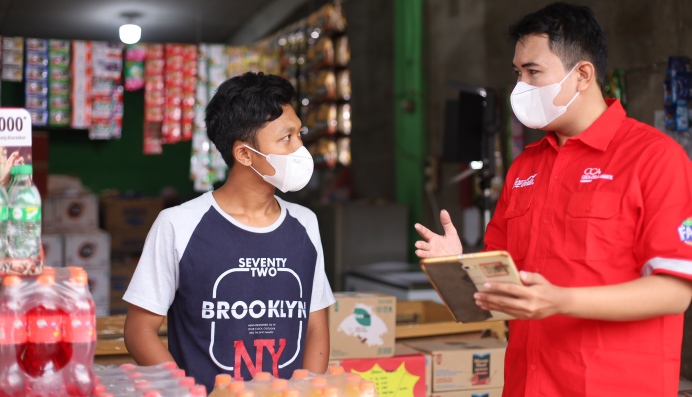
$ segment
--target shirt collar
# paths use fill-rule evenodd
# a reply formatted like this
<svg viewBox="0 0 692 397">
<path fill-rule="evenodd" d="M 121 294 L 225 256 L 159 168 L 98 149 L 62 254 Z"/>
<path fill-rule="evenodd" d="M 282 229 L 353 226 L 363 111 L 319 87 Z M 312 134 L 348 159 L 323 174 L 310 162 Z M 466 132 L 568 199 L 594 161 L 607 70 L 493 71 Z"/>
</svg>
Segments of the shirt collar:
<svg viewBox="0 0 692 397">
<path fill-rule="evenodd" d="M 601 151 L 605 151 L 617 132 L 626 115 L 625 111 L 621 103 L 618 99 L 606 99 L 607 109 L 596 121 L 580 134 L 574 138 L 593 148 Z M 554 132 L 550 130 L 544 138 L 534 143 L 527 145 L 526 148 L 537 146 L 543 143 L 549 144 L 556 149 L 558 148 L 557 138 Z"/>
</svg>

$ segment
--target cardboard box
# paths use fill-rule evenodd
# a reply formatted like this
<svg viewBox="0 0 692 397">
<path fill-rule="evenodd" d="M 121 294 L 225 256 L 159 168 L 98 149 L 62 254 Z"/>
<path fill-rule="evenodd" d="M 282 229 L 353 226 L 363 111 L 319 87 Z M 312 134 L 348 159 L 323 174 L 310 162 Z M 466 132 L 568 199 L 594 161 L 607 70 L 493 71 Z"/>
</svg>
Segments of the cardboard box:
<svg viewBox="0 0 692 397">
<path fill-rule="evenodd" d="M 492 389 L 482 389 L 474 390 L 456 391 L 446 392 L 432 393 L 429 397 L 502 397 L 503 388 L 494 388 Z"/>
<path fill-rule="evenodd" d="M 135 232 L 131 232 L 115 231 L 111 232 L 111 252 L 117 254 L 130 254 L 139 255 L 142 251 L 149 231 L 148 229 Z"/>
<path fill-rule="evenodd" d="M 137 258 L 122 257 L 124 258 L 113 258 L 111 263 L 110 282 L 110 286 L 111 290 L 110 295 L 110 314 L 113 315 L 126 314 L 128 305 L 122 299 L 128 287 L 137 265 Z"/>
<path fill-rule="evenodd" d="M 353 372 L 359 374 L 363 379 L 374 381 L 379 396 L 397 396 L 402 395 L 416 397 L 425 397 L 429 395 L 426 384 L 428 377 L 426 364 L 427 360 L 426 355 L 402 345 L 401 349 L 397 348 L 399 354 L 391 357 L 360 359 L 349 359 L 330 361 L 330 366 L 342 366 L 346 372 Z"/>
<path fill-rule="evenodd" d="M 432 356 L 427 353 L 419 351 L 399 342 L 395 346 L 395 356 L 403 356 L 417 354 L 422 354 L 425 358 L 425 376 L 426 396 L 430 396 L 432 392 Z"/>
<path fill-rule="evenodd" d="M 160 198 L 104 198 L 101 202 L 102 225 L 105 230 L 115 234 L 120 231 L 122 235 L 142 234 L 148 232 L 159 213 L 163 208 L 163 204 Z"/>
<path fill-rule="evenodd" d="M 394 354 L 395 331 L 396 321 L 396 300 L 393 296 L 376 293 L 352 292 L 354 293 L 340 292 L 334 294 L 337 302 L 329 308 L 328 317 L 331 350 L 330 359 L 361 358 L 390 357 Z"/>
<path fill-rule="evenodd" d="M 504 387 L 504 364 L 506 344 L 498 340 L 490 339 L 465 340 L 459 341 L 439 339 L 405 342 L 405 344 L 415 349 L 431 354 L 433 359 L 432 366 L 432 388 L 434 393 L 459 390 L 475 390 L 499 388 Z"/>
<path fill-rule="evenodd" d="M 98 229 L 87 231 L 71 232 L 65 234 L 65 265 L 82 267 L 86 269 L 93 268 L 97 268 L 110 267 L 110 234 Z"/>
<path fill-rule="evenodd" d="M 47 222 L 46 226 L 47 230 L 53 230 L 61 232 L 76 230 L 98 229 L 98 197 L 93 194 L 81 194 L 73 196 L 49 196 L 47 199 L 47 204 L 44 208 L 44 213 L 47 217 Z"/>
<path fill-rule="evenodd" d="M 96 313 L 97 317 L 101 317 L 108 316 L 110 311 L 110 267 L 101 267 L 99 268 L 90 268 L 86 269 L 88 278 L 88 283 L 90 291 L 96 307 Z"/>
<path fill-rule="evenodd" d="M 64 267 L 64 236 L 61 234 L 42 234 L 41 241 L 44 252 L 44 266 L 53 267 Z"/>
</svg>

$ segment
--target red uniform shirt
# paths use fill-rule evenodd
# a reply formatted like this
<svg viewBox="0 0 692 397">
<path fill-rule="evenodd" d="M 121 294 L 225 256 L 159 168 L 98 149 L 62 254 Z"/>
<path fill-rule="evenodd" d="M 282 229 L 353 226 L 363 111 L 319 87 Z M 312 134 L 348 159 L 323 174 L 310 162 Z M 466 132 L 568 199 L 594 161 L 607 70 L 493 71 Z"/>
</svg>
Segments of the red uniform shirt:
<svg viewBox="0 0 692 397">
<path fill-rule="evenodd" d="M 608 101 L 608 110 L 583 133 L 569 140 L 560 148 L 553 132 L 527 148 L 510 167 L 506 183 L 485 237 L 486 250 L 504 249 L 510 252 L 520 270 L 540 273 L 553 284 L 566 287 L 602 286 L 627 282 L 652 274 L 668 274 L 692 280 L 692 163 L 681 147 L 670 138 L 652 127 L 628 118 L 619 101 Z M 590 397 L 637 396 L 677 396 L 681 350 L 683 315 L 676 315 L 631 322 L 610 322 L 555 316 L 535 321 L 511 320 L 509 344 L 506 357 L 504 397 L 527 396 L 586 396 Z"/>
</svg>

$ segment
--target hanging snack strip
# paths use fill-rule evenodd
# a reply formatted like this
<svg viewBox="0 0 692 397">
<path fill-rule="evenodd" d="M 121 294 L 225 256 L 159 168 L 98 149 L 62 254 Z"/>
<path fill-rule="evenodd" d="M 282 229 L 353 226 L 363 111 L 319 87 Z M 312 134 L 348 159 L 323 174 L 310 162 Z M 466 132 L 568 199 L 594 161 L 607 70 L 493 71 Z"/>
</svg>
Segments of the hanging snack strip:
<svg viewBox="0 0 692 397">
<path fill-rule="evenodd" d="M 48 125 L 52 127 L 67 127 L 70 123 L 71 108 L 70 93 L 70 42 L 67 40 L 57 40 L 51 39 L 49 42 L 49 113 Z"/>
<path fill-rule="evenodd" d="M 92 123 L 89 133 L 90 139 L 95 140 L 120 139 L 122 130 L 123 104 L 123 88 L 121 84 L 123 45 L 119 43 L 93 42 L 93 73 L 94 71 L 92 90 Z"/>
<path fill-rule="evenodd" d="M 2 80 L 14 82 L 23 82 L 24 49 L 24 37 L 2 37 Z"/>
<path fill-rule="evenodd" d="M 146 57 L 146 44 L 132 44 L 126 46 L 125 55 L 125 64 L 124 68 L 125 84 L 125 91 L 136 91 L 143 88 L 145 83 L 144 76 L 144 61 Z"/>
<path fill-rule="evenodd" d="M 26 38 L 26 73 L 27 79 L 25 87 L 25 106 L 31 117 L 33 126 L 47 126 L 48 116 L 48 41 L 44 39 Z"/>
<path fill-rule="evenodd" d="M 164 119 L 162 127 L 162 138 L 164 144 L 178 143 L 181 138 L 181 120 L 183 89 L 183 46 L 178 44 L 165 44 L 165 77 L 164 81 L 165 87 L 165 102 Z"/>
<path fill-rule="evenodd" d="M 163 44 L 149 44 L 147 47 L 147 53 L 145 63 L 145 109 L 144 132 L 144 154 L 162 154 L 161 130 L 164 117 L 165 93 L 164 79 L 165 59 L 164 47 Z"/>
<path fill-rule="evenodd" d="M 181 140 L 186 141 L 191 141 L 194 129 L 195 107 L 195 101 L 197 77 L 197 46 L 193 45 L 185 45 L 183 49 L 183 87 L 182 110 L 182 118 L 181 122 L 182 132 Z"/>
<path fill-rule="evenodd" d="M 92 105 L 91 96 L 93 72 L 92 65 L 92 44 L 88 41 L 72 41 L 72 60 L 71 64 L 72 76 L 72 90 L 71 94 L 72 104 L 72 108 L 71 127 L 75 129 L 88 129 L 91 125 L 91 113 Z"/>
<path fill-rule="evenodd" d="M 194 190 L 201 192 L 211 190 L 213 182 L 209 171 L 209 160 L 210 142 L 207 135 L 205 120 L 205 110 L 209 100 L 208 57 L 209 49 L 207 44 L 200 44 L 198 47 L 197 70 L 198 73 L 196 82 L 194 130 L 192 140 L 192 151 L 190 169 L 190 176 L 194 184 Z"/>
</svg>

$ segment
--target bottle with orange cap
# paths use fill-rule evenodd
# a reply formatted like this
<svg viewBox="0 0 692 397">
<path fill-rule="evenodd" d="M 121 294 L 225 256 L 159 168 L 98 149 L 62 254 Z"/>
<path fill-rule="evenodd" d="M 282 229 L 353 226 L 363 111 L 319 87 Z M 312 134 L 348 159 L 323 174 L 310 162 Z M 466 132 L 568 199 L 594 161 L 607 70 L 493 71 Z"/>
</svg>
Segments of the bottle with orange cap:
<svg viewBox="0 0 692 397">
<path fill-rule="evenodd" d="M 311 378 L 307 388 L 306 397 L 321 397 L 323 391 L 328 385 L 328 381 L 326 377 L 320 376 Z"/>
<path fill-rule="evenodd" d="M 245 390 L 246 384 L 244 381 L 240 380 L 241 381 L 234 381 L 229 385 L 228 389 L 230 393 L 230 397 L 235 397 L 239 394 L 238 393 Z"/>
<path fill-rule="evenodd" d="M 273 379 L 271 383 L 271 387 L 270 390 L 265 394 L 269 397 L 281 397 L 282 395 L 282 391 L 288 387 L 288 381 L 284 379 Z"/>
<path fill-rule="evenodd" d="M 215 378 L 215 383 L 214 388 L 208 397 L 229 397 L 231 394 L 229 387 L 232 381 L 231 375 L 227 374 L 218 374 Z"/>
<path fill-rule="evenodd" d="M 24 355 L 20 361 L 20 365 L 26 374 L 32 378 L 27 388 L 30 395 L 41 395 L 50 391 L 52 395 L 65 395 L 63 380 L 58 374 L 65 362 L 59 359 L 58 355 L 62 338 L 63 322 L 64 313 L 59 305 L 60 298 L 55 287 L 55 274 L 42 274 L 36 278 L 36 284 L 28 298 L 30 307 L 27 313 L 27 344 Z"/>
<path fill-rule="evenodd" d="M 241 391 L 235 396 L 240 397 L 255 397 L 256 395 L 254 391 L 250 390 L 245 390 Z"/>
<path fill-rule="evenodd" d="M 362 380 L 361 376 L 355 373 L 346 373 L 346 380 L 344 386 L 344 391 L 345 397 L 360 397 L 360 384 Z"/>
<path fill-rule="evenodd" d="M 363 397 L 373 397 L 377 396 L 375 385 L 373 381 L 363 380 L 365 381 L 361 381 L 360 386 L 360 396 Z"/>
<path fill-rule="evenodd" d="M 96 344 L 96 326 L 95 305 L 88 289 L 88 282 L 87 273 L 81 268 L 68 268 L 69 276 L 64 283 L 68 297 L 66 301 L 65 320 L 63 324 L 63 333 L 58 356 L 61 361 L 69 362 L 62 373 L 68 396 L 75 397 L 88 397 L 94 385 L 93 363 Z"/>
<path fill-rule="evenodd" d="M 22 307 L 23 297 L 22 291 L 23 284 L 21 279 L 16 276 L 7 276 L 2 279 L 2 291 L 0 298 L 0 394 L 9 397 L 24 397 L 25 391 L 26 376 L 19 366 L 19 361 L 25 349 L 27 337 L 26 332 L 26 316 Z"/>
<path fill-rule="evenodd" d="M 255 393 L 258 397 L 263 396 L 271 390 L 272 375 L 267 372 L 257 372 L 252 380 L 248 385 Z"/>
<path fill-rule="evenodd" d="M 299 389 L 290 387 L 285 389 L 282 392 L 281 397 L 301 397 L 301 394 Z"/>
</svg>

